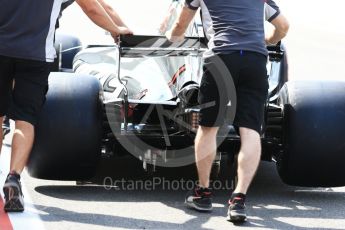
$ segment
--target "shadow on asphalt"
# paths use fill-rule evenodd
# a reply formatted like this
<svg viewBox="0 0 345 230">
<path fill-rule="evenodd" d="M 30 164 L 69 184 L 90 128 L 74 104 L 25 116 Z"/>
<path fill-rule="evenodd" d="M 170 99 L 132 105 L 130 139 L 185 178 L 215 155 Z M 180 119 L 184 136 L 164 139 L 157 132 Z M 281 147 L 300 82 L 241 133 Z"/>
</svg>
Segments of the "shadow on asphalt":
<svg viewBox="0 0 345 230">
<path fill-rule="evenodd" d="M 122 186 L 123 190 L 118 187 L 106 188 L 102 186 L 88 185 L 82 186 L 40 186 L 35 188 L 36 192 L 48 196 L 66 200 L 100 202 L 113 202 L 116 208 L 116 202 L 159 202 L 167 206 L 181 210 L 187 214 L 196 217 L 182 224 L 175 224 L 158 221 L 151 221 L 133 218 L 115 217 L 112 215 L 107 215 L 71 212 L 63 209 L 36 205 L 39 210 L 43 210 L 48 214 L 41 217 L 45 221 L 56 221 L 56 216 L 51 218 L 49 214 L 57 215 L 63 212 L 64 220 L 67 215 L 68 217 L 67 221 L 74 221 L 80 223 L 87 223 L 105 226 L 128 228 L 133 228 L 133 222 L 137 228 L 165 228 L 191 228 L 198 229 L 212 217 L 216 216 L 225 218 L 227 210 L 227 200 L 231 192 L 230 190 L 214 190 L 214 203 L 217 204 L 212 213 L 202 213 L 196 212 L 185 207 L 183 203 L 185 194 L 187 189 L 170 189 L 161 185 L 149 190 L 142 189 L 132 190 Z M 291 187 L 286 185 L 281 182 L 277 174 L 273 163 L 262 163 L 248 195 L 247 205 L 249 217 L 247 222 L 241 226 L 246 227 L 258 227 L 286 229 L 296 228 L 296 226 L 278 220 L 278 218 L 311 218 L 334 219 L 343 219 L 344 213 L 338 211 L 343 209 L 343 204 L 345 200 L 345 193 L 339 192 L 333 192 L 332 189 Z M 92 223 L 88 222 L 93 219 Z"/>
</svg>

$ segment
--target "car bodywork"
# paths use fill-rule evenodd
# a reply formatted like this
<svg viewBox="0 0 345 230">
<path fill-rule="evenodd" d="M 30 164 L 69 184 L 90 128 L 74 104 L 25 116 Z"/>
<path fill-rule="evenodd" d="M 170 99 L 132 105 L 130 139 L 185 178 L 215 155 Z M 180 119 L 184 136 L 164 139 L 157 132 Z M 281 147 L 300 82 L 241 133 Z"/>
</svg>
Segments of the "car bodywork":
<svg viewBox="0 0 345 230">
<path fill-rule="evenodd" d="M 98 46 L 85 49 L 77 54 L 74 60 L 73 69 L 74 73 L 94 75 L 100 81 L 103 91 L 103 102 L 105 106 L 105 111 L 107 115 L 107 108 L 119 108 L 116 110 L 109 109 L 108 114 L 113 113 L 119 115 L 110 119 L 117 120 L 118 128 L 110 127 L 104 137 L 111 145 L 117 139 L 130 138 L 134 137 L 133 142 L 138 138 L 147 144 L 147 149 L 141 149 L 141 158 L 151 164 L 155 161 L 167 163 L 170 156 L 164 155 L 167 149 L 179 149 L 192 146 L 197 126 L 198 111 L 197 94 L 202 72 L 203 54 L 205 47 L 200 38 L 186 38 L 184 42 L 176 45 L 169 43 L 164 37 L 150 36 L 136 36 L 128 37 L 124 36 L 120 47 L 106 47 Z M 267 102 L 267 114 L 271 111 L 280 111 L 277 107 L 269 108 L 269 101 L 274 102 L 277 97 L 278 89 L 286 78 L 281 72 L 281 62 L 284 56 L 281 45 L 271 47 L 270 56 L 268 60 L 270 87 L 270 97 Z M 235 146 L 239 144 L 239 137 L 231 126 L 225 128 L 218 138 L 221 142 L 219 153 L 234 153 Z M 273 151 L 279 147 L 278 137 L 263 135 L 262 139 L 264 147 L 264 159 L 271 160 Z M 158 156 L 151 155 L 147 160 L 146 153 L 155 149 Z M 131 152 L 136 150 L 126 149 Z M 117 152 L 114 148 L 111 152 Z"/>
</svg>

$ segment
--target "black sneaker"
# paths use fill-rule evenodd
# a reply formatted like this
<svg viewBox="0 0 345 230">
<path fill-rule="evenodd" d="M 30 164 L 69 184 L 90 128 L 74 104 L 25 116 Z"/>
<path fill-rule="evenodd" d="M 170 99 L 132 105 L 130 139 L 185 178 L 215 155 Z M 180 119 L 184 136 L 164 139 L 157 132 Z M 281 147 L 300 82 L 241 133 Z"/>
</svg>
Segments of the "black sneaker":
<svg viewBox="0 0 345 230">
<path fill-rule="evenodd" d="M 245 195 L 241 193 L 236 193 L 235 195 L 234 193 L 229 201 L 228 215 L 227 220 L 233 222 L 242 222 L 246 221 L 247 216 L 246 215 L 246 210 L 245 201 L 246 195 Z"/>
<path fill-rule="evenodd" d="M 186 196 L 185 201 L 186 205 L 190 208 L 192 208 L 198 211 L 211 211 L 212 209 L 212 195 L 210 189 L 207 188 L 203 188 L 197 187 L 193 190 L 188 192 Z"/>
<path fill-rule="evenodd" d="M 4 211 L 7 212 L 23 212 L 24 210 L 24 201 L 21 186 L 20 179 L 20 175 L 11 172 L 7 177 L 7 178 L 4 185 L 3 190 L 5 196 L 5 200 Z"/>
</svg>

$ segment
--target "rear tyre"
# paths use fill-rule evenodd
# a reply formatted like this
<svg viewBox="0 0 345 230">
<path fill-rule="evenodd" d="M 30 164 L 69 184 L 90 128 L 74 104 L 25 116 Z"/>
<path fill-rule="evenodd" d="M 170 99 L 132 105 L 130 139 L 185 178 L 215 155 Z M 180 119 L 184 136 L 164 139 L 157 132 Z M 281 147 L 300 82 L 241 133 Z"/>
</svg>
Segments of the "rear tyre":
<svg viewBox="0 0 345 230">
<path fill-rule="evenodd" d="M 40 116 L 35 130 L 36 134 L 35 141 L 28 165 L 28 170 L 31 176 L 42 179 L 59 180 L 85 180 L 89 179 L 94 175 L 101 152 L 102 124 L 102 110 L 100 98 L 100 85 L 97 79 L 91 76 L 82 76 L 74 74 L 60 73 L 52 73 L 49 80 L 50 88 L 47 95 L 47 99 Z"/>
<path fill-rule="evenodd" d="M 288 82 L 281 91 L 280 96 L 280 103 L 283 107 L 284 117 L 283 152 L 277 156 L 277 168 L 280 176 L 283 181 L 290 185 L 313 187 L 333 187 L 345 185 L 345 169 L 344 165 L 345 159 L 345 146 L 344 142 L 345 136 L 345 82 L 309 81 L 302 81 L 298 82 Z"/>
</svg>

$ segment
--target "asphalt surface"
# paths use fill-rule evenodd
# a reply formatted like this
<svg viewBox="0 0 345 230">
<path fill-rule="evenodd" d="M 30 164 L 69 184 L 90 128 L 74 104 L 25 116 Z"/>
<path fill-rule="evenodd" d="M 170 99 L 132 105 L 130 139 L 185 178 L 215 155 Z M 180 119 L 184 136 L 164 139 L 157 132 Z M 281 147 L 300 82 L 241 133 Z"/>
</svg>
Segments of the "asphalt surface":
<svg viewBox="0 0 345 230">
<path fill-rule="evenodd" d="M 241 226 L 234 225 L 225 220 L 226 212 L 226 204 L 229 194 L 227 190 L 219 190 L 215 191 L 214 208 L 213 213 L 198 213 L 186 208 L 183 203 L 185 193 L 184 189 L 173 190 L 160 187 L 150 190 L 139 189 L 131 191 L 112 188 L 108 190 L 101 186 L 76 186 L 74 182 L 61 182 L 37 180 L 25 174 L 23 178 L 24 185 L 46 229 L 52 230 L 69 229 L 163 229 L 223 229 L 234 228 L 293 229 L 345 229 L 345 187 L 339 188 L 303 188 L 287 186 L 281 182 L 276 172 L 274 163 L 267 163 L 263 162 L 249 192 L 247 205 L 249 217 L 248 222 Z M 341 0 L 319 1 L 308 0 L 304 1 L 291 0 L 289 1 L 280 1 L 284 14 L 289 18 L 291 25 L 289 36 L 285 41 L 288 47 L 290 63 L 290 78 L 294 80 L 305 79 L 311 80 L 318 79 L 332 79 L 345 80 L 345 28 L 343 24 L 345 20 L 343 12 L 344 4 Z M 66 18 L 73 17 L 73 12 L 77 8 L 73 6 L 66 13 Z M 9 154 L 9 147 L 5 147 L 1 155 Z M 26 229 L 36 229 L 33 225 Z"/>
<path fill-rule="evenodd" d="M 179 178 L 167 180 L 156 178 L 147 177 L 146 186 L 140 183 L 136 185 L 130 179 L 124 184 L 119 181 L 115 183 L 115 177 L 110 173 L 103 174 L 105 181 L 104 185 L 87 185 L 77 186 L 75 182 L 63 182 L 40 180 L 32 178 L 25 173 L 22 180 L 26 191 L 26 206 L 31 208 L 27 211 L 39 216 L 44 228 L 49 230 L 82 229 L 98 230 L 107 229 L 232 229 L 240 228 L 287 229 L 345 229 L 345 211 L 344 207 L 345 199 L 345 187 L 337 188 L 304 188 L 288 186 L 282 183 L 276 172 L 274 163 L 262 162 L 249 193 L 247 202 L 248 212 L 248 222 L 242 225 L 235 225 L 226 221 L 227 201 L 230 194 L 229 190 L 223 189 L 214 190 L 214 209 L 212 213 L 200 213 L 186 208 L 183 202 L 188 183 L 179 183 Z M 8 158 L 10 150 L 9 146 L 5 146 L 1 158 Z M 37 229 L 32 224 L 24 229 Z M 23 228 L 15 228 L 15 230 L 20 230 Z M 115 187 L 109 187 L 110 183 Z M 15 216 L 20 217 L 21 213 Z M 230 189 L 232 185 L 227 185 Z"/>
<path fill-rule="evenodd" d="M 108 190 L 102 186 L 75 186 L 75 182 L 61 182 L 45 181 L 24 177 L 25 185 L 38 212 L 47 229 L 111 229 L 116 228 L 133 229 L 212 229 L 241 228 L 245 227 L 250 228 L 256 227 L 274 229 L 308 229 L 312 228 L 345 229 L 345 211 L 344 207 L 345 199 L 345 188 L 297 188 L 284 185 L 276 173 L 274 163 L 262 163 L 260 169 L 248 196 L 248 205 L 249 222 L 241 226 L 236 226 L 225 220 L 227 208 L 226 203 L 230 193 L 226 190 L 215 190 L 214 209 L 213 213 L 198 213 L 185 207 L 183 202 L 186 191 L 182 189 L 176 190 L 164 188 L 160 186 L 154 189 L 145 190 L 140 188 L 132 191 L 128 191 L 129 187 L 125 187 L 121 190 L 112 189 Z"/>
</svg>

